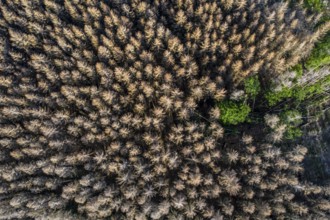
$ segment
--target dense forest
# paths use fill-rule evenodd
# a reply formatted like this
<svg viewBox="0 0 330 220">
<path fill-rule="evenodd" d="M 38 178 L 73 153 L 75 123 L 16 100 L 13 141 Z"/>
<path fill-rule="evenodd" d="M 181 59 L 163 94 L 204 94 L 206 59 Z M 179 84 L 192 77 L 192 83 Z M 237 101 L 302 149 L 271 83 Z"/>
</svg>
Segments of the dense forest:
<svg viewBox="0 0 330 220">
<path fill-rule="evenodd" d="M 0 0 L 0 219 L 73 219 L 123 219 L 134 220 L 165 219 L 254 220 L 279 219 L 330 220 L 330 3 L 325 0 L 82 0 Z"/>
</svg>

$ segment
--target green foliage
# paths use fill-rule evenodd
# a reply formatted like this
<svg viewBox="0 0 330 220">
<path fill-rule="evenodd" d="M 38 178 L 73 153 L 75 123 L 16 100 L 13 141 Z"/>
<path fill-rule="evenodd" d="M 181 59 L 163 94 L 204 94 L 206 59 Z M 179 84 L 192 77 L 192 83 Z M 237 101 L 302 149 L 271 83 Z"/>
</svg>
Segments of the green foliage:
<svg viewBox="0 0 330 220">
<path fill-rule="evenodd" d="M 315 95 L 320 94 L 324 91 L 324 87 L 322 86 L 322 82 L 320 82 L 309 86 L 303 87 L 297 87 L 292 90 L 292 94 L 293 98 L 294 98 L 299 101 L 302 101 Z"/>
<path fill-rule="evenodd" d="M 236 102 L 228 100 L 227 100 L 220 103 L 219 106 L 221 114 L 220 115 L 220 120 L 223 124 L 228 125 L 236 125 L 240 123 L 245 122 L 247 117 L 252 109 L 247 104 L 240 102 Z"/>
<path fill-rule="evenodd" d="M 261 89 L 260 84 L 258 77 L 259 76 L 254 76 L 247 78 L 244 82 L 244 86 L 246 94 L 250 95 L 249 96 L 249 97 L 254 98 L 257 96 Z"/>
<path fill-rule="evenodd" d="M 316 44 L 311 54 L 305 63 L 307 65 L 305 65 L 307 69 L 318 68 L 326 65 L 330 65 L 330 32 L 328 32 L 328 33 L 322 40 L 317 43 Z M 325 0 L 304 0 L 304 6 L 309 9 L 315 12 L 323 13 L 323 17 L 322 17 L 320 22 L 319 23 L 321 24 L 325 22 L 330 21 L 330 14 L 328 8 L 325 4 Z"/>
<path fill-rule="evenodd" d="M 265 97 L 267 101 L 269 106 L 273 106 L 282 101 L 285 99 L 290 98 L 292 95 L 292 89 L 290 88 L 284 87 L 281 91 L 275 92 L 270 90 L 266 91 L 265 96 Z"/>
<path fill-rule="evenodd" d="M 301 124 L 302 122 L 301 116 L 302 117 L 300 112 L 296 110 L 289 110 L 287 111 L 286 111 L 281 114 L 280 115 L 281 121 L 286 124 L 292 126 L 297 126 Z"/>
<path fill-rule="evenodd" d="M 290 126 L 290 127 L 287 128 L 284 134 L 284 138 L 288 140 L 293 140 L 302 136 L 303 134 L 302 130 L 299 128 Z"/>
<path fill-rule="evenodd" d="M 299 64 L 297 65 L 292 68 L 291 67 L 291 71 L 295 71 L 297 75 L 296 79 L 297 78 L 300 78 L 303 74 L 303 65 L 301 64 Z"/>
<path fill-rule="evenodd" d="M 328 33 L 322 40 L 315 45 L 315 47 L 306 62 L 306 67 L 309 69 L 313 69 L 321 67 L 326 65 L 330 65 L 330 33 Z"/>
<path fill-rule="evenodd" d="M 269 90 L 265 93 L 265 97 L 270 107 L 275 106 L 276 104 L 281 102 L 287 99 L 292 98 L 294 103 L 295 101 L 300 102 L 305 100 L 316 95 L 320 94 L 324 92 L 326 86 L 330 84 L 330 76 L 328 76 L 323 79 L 320 80 L 313 84 L 306 86 L 296 86 L 291 88 L 285 87 L 280 91 L 276 92 Z"/>
<path fill-rule="evenodd" d="M 310 9 L 314 11 L 320 12 L 324 9 L 325 5 L 324 4 L 324 0 L 304 0 L 304 5 L 305 7 Z"/>
<path fill-rule="evenodd" d="M 293 140 L 298 137 L 301 137 L 303 133 L 301 129 L 299 127 L 302 123 L 303 122 L 301 113 L 299 111 L 295 110 L 290 110 L 283 112 L 280 116 L 281 122 L 283 123 L 287 126 L 286 130 L 284 134 L 284 138 L 289 140 Z"/>
</svg>

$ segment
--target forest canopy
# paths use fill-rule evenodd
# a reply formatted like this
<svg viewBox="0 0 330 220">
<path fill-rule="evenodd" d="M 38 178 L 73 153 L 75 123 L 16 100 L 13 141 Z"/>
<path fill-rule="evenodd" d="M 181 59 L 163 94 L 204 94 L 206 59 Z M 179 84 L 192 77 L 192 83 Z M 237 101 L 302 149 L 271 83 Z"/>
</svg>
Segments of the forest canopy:
<svg viewBox="0 0 330 220">
<path fill-rule="evenodd" d="M 329 4 L 321 0 L 284 1 L 279 0 L 21 0 L 0 0 L 0 219 L 128 219 L 136 220 L 159 219 L 325 219 L 330 219 L 330 196 L 329 173 L 321 172 L 326 163 L 315 159 L 321 157 L 320 142 L 304 141 L 303 137 L 310 136 L 309 128 L 322 123 L 327 128 L 323 118 L 329 106 L 330 70 L 329 39 L 330 35 Z"/>
</svg>

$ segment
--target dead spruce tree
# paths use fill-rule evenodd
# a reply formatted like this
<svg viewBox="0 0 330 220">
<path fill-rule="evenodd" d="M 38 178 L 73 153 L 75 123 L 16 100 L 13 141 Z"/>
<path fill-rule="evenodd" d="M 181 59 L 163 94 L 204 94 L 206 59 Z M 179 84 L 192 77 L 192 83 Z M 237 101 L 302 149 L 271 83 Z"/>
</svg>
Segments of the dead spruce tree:
<svg viewBox="0 0 330 220">
<path fill-rule="evenodd" d="M 269 143 L 254 143 L 251 136 L 246 136 L 234 146 L 224 148 L 223 129 L 218 120 L 220 113 L 213 103 L 220 101 L 226 96 L 226 90 L 246 77 L 257 73 L 266 78 L 287 69 L 308 53 L 314 43 L 327 27 L 314 28 L 317 17 L 308 15 L 298 6 L 291 8 L 284 2 L 272 0 L 224 0 L 220 1 L 192 0 L 167 1 L 115 0 L 1 0 L 0 6 L 0 219 L 56 218 L 60 219 L 72 213 L 84 219 L 230 219 L 272 219 L 324 217 L 329 213 L 329 189 L 306 185 L 299 182 L 297 173 L 301 172 L 300 162 L 305 154 L 305 148 L 285 149 L 271 139 Z"/>
</svg>

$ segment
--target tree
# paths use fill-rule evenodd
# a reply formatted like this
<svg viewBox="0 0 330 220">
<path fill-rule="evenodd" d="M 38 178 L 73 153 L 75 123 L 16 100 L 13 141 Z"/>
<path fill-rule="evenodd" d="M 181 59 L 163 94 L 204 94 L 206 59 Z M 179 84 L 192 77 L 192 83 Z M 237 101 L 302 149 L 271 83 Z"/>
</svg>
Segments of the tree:
<svg viewBox="0 0 330 220">
<path fill-rule="evenodd" d="M 239 102 L 232 101 L 228 100 L 229 101 L 224 101 L 219 104 L 220 112 L 220 120 L 223 124 L 228 125 L 236 125 L 245 121 L 251 110 L 251 108 L 246 104 Z"/>
</svg>

